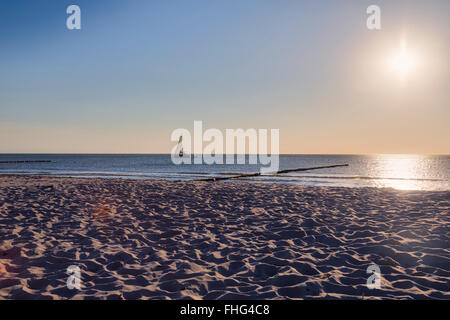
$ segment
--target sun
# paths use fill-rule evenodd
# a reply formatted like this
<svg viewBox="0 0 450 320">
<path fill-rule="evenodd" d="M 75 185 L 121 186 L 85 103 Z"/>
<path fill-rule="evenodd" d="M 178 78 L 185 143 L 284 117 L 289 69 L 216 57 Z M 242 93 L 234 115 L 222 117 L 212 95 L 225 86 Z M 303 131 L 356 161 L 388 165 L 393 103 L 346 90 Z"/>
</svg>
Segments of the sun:
<svg viewBox="0 0 450 320">
<path fill-rule="evenodd" d="M 400 53 L 395 56 L 394 57 L 392 62 L 394 70 L 401 75 L 405 75 L 411 72 L 414 67 L 414 60 L 412 55 L 405 51 L 401 51 Z"/>
<path fill-rule="evenodd" d="M 399 50 L 393 54 L 390 63 L 391 70 L 401 78 L 405 78 L 414 72 L 417 66 L 417 59 L 413 52 L 409 50 L 405 43 L 403 44 L 400 50 Z"/>
</svg>

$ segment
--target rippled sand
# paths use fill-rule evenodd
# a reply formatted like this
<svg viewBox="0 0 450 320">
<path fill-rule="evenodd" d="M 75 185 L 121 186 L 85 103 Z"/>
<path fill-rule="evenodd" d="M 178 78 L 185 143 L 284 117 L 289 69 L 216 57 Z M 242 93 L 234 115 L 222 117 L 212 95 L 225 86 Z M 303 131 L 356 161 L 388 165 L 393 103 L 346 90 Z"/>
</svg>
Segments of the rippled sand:
<svg viewBox="0 0 450 320">
<path fill-rule="evenodd" d="M 389 189 L 308 187 L 242 183 L 177 182 L 13 176 L 0 176 L 0 299 L 182 299 L 220 299 L 385 298 L 450 298 L 450 192 L 408 192 Z M 67 267 L 71 265 L 80 266 L 82 290 L 66 288 Z M 377 263 L 381 272 L 381 289 L 368 290 L 366 267 Z"/>
</svg>

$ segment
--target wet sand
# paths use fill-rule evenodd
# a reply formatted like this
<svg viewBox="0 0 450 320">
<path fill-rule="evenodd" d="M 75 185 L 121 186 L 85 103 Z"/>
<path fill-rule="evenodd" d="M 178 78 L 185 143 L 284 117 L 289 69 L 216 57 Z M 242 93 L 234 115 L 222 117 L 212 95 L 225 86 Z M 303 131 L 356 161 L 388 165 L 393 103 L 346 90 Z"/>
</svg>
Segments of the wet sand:
<svg viewBox="0 0 450 320">
<path fill-rule="evenodd" d="M 69 178 L 26 176 L 0 176 L 0 299 L 293 299 L 335 298 L 366 299 L 418 299 L 427 298 L 450 299 L 450 192 L 401 191 L 390 189 L 322 187 L 310 187 L 234 182 L 183 182 Z M 371 290 L 366 287 L 368 265 L 377 264 L 381 272 L 381 288 Z M 81 289 L 67 289 L 67 268 L 72 265 L 79 266 L 81 273 Z"/>
</svg>

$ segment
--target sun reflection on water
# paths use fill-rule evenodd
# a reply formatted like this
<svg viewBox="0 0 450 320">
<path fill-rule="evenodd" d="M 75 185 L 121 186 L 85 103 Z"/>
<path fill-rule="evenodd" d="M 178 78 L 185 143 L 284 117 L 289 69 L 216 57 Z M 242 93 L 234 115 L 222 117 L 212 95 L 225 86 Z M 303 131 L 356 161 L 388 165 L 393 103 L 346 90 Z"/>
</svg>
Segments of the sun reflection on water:
<svg viewBox="0 0 450 320">
<path fill-rule="evenodd" d="M 377 155 L 376 164 L 377 175 L 381 177 L 387 177 L 389 178 L 377 180 L 380 187 L 390 187 L 402 190 L 418 190 L 423 189 L 422 186 L 425 183 L 432 183 L 432 180 L 428 181 L 425 178 L 429 169 L 426 163 L 426 157 L 417 155 Z"/>
</svg>

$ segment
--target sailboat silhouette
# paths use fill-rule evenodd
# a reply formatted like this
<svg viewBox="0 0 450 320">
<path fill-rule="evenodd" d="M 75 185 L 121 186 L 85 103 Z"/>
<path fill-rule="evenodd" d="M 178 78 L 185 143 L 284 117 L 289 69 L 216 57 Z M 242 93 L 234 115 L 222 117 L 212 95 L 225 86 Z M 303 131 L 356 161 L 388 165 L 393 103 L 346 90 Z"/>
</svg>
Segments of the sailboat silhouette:
<svg viewBox="0 0 450 320">
<path fill-rule="evenodd" d="M 178 144 L 178 146 L 180 149 L 179 153 L 179 157 L 183 157 L 184 153 L 183 151 L 182 140 L 182 136 L 180 136 Z"/>
</svg>

